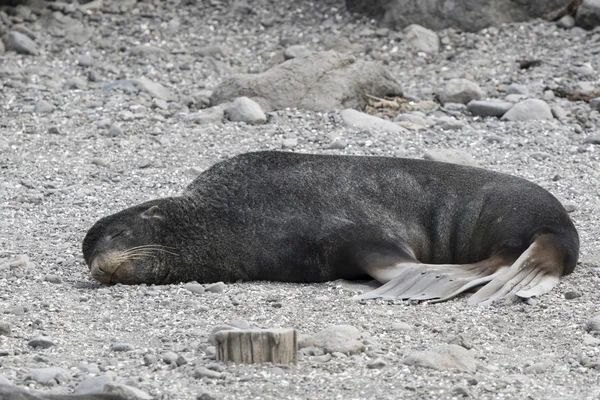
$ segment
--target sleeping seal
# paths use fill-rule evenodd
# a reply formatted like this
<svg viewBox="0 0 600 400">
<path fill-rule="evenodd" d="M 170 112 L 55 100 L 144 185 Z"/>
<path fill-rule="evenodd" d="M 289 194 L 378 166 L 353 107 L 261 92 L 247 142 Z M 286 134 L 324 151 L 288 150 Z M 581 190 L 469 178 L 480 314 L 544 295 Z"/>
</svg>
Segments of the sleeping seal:
<svg viewBox="0 0 600 400">
<path fill-rule="evenodd" d="M 256 280 L 311 282 L 372 277 L 384 285 L 362 296 L 444 301 L 472 288 L 482 287 L 469 299 L 469 303 L 488 303 L 509 295 L 527 298 L 545 293 L 557 284 L 559 277 L 572 272 L 578 259 L 579 241 L 577 232 L 565 209 L 549 192 L 524 179 L 476 168 L 416 159 L 298 154 L 281 152 L 258 152 L 244 154 L 216 164 L 196 178 L 180 196 L 153 200 L 100 219 L 88 232 L 83 242 L 83 255 L 94 279 L 107 284 L 168 284 L 195 280 L 201 282 Z"/>
</svg>

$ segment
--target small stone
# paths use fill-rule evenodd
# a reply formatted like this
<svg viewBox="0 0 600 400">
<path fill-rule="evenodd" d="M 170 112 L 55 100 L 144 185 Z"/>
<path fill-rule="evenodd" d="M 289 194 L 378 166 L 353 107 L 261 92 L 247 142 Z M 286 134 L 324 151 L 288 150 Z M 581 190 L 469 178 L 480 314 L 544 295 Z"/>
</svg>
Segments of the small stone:
<svg viewBox="0 0 600 400">
<path fill-rule="evenodd" d="M 32 380 L 44 385 L 54 386 L 54 385 L 68 382 L 71 378 L 67 371 L 61 368 L 57 367 L 49 367 L 47 368 L 41 368 L 31 369 L 30 373 Z"/>
<path fill-rule="evenodd" d="M 325 353 L 339 352 L 348 355 L 356 354 L 362 352 L 364 348 L 364 344 L 359 340 L 362 335 L 358 329 L 349 325 L 335 325 L 327 328 L 313 336 L 314 346 L 323 349 Z"/>
<path fill-rule="evenodd" d="M 387 364 L 382 358 L 377 358 L 373 360 L 372 360 L 367 363 L 367 368 L 370 369 L 381 369 L 388 365 Z"/>
<path fill-rule="evenodd" d="M 404 128 L 401 127 L 393 122 L 352 109 L 344 109 L 340 114 L 346 125 L 360 129 L 369 130 L 389 132 L 406 132 Z"/>
<path fill-rule="evenodd" d="M 204 389 L 200 389 L 200 390 L 196 396 L 196 400 L 216 400 L 216 397 L 214 396 L 209 392 Z"/>
<path fill-rule="evenodd" d="M 193 113 L 188 114 L 184 116 L 184 121 L 199 124 L 210 124 L 221 123 L 224 117 L 224 109 L 220 106 L 215 106 Z"/>
<path fill-rule="evenodd" d="M 463 347 L 468 350 L 472 349 L 473 347 L 472 343 L 471 342 L 468 338 L 461 334 L 460 334 L 451 338 L 448 342 L 450 344 L 454 344 Z"/>
<path fill-rule="evenodd" d="M 549 361 L 543 361 L 545 362 L 540 362 L 533 364 L 529 366 L 524 369 L 524 372 L 528 374 L 537 374 L 542 373 L 549 369 L 552 365 L 553 364 Z"/>
<path fill-rule="evenodd" d="M 192 282 L 184 284 L 183 288 L 193 293 L 200 294 L 204 293 L 205 291 L 205 287 L 204 289 L 203 285 L 196 283 L 190 283 Z"/>
<path fill-rule="evenodd" d="M 125 352 L 132 351 L 134 348 L 134 346 L 130 344 L 126 343 L 116 343 L 118 344 L 113 344 L 111 347 L 112 350 L 116 352 Z"/>
<path fill-rule="evenodd" d="M 312 51 L 308 49 L 303 45 L 293 45 L 288 47 L 284 50 L 283 55 L 285 60 L 290 60 L 290 59 L 306 57 L 311 55 Z"/>
<path fill-rule="evenodd" d="M 79 66 L 85 67 L 89 67 L 93 65 L 94 64 L 94 60 L 91 56 L 87 55 L 82 55 L 77 58 L 77 62 Z"/>
<path fill-rule="evenodd" d="M 551 111 L 554 117 L 558 119 L 562 119 L 567 117 L 568 114 L 567 113 L 561 106 L 557 105 L 553 105 L 551 108 Z"/>
<path fill-rule="evenodd" d="M 62 283 L 62 279 L 59 276 L 51 274 L 49 274 L 44 277 L 44 281 L 55 284 L 59 284 Z"/>
<path fill-rule="evenodd" d="M 585 139 L 584 143 L 596 145 L 600 145 L 600 135 L 593 135 L 595 136 L 591 136 Z"/>
<path fill-rule="evenodd" d="M 452 388 L 451 393 L 456 396 L 467 397 L 471 397 L 471 394 L 469 390 L 466 386 L 462 385 L 457 385 Z"/>
<path fill-rule="evenodd" d="M 294 137 L 295 138 L 287 138 L 283 139 L 282 144 L 282 148 L 287 149 L 295 148 L 298 144 L 298 139 Z"/>
<path fill-rule="evenodd" d="M 524 85 L 518 84 L 514 84 L 514 83 L 510 85 L 509 85 L 506 90 L 506 94 L 509 95 L 513 94 L 522 95 L 526 96 L 529 95 L 529 89 Z"/>
<path fill-rule="evenodd" d="M 163 86 L 162 84 L 154 82 L 149 79 L 145 77 L 140 78 L 132 81 L 140 90 L 149 94 L 153 97 L 162 99 L 168 101 L 174 101 L 175 98 L 168 89 Z"/>
<path fill-rule="evenodd" d="M 87 88 L 87 81 L 80 77 L 72 77 L 66 80 L 64 87 L 67 89 L 74 90 L 82 90 Z"/>
<path fill-rule="evenodd" d="M 2 321 L 0 321 L 0 335 L 9 336 L 11 333 L 11 326 L 8 322 Z"/>
<path fill-rule="evenodd" d="M 267 119 L 265 114 L 258 103 L 247 97 L 237 97 L 225 111 L 227 118 L 231 121 L 238 121 L 256 125 L 265 123 Z"/>
<path fill-rule="evenodd" d="M 158 361 L 156 356 L 147 354 L 147 355 L 144 356 L 143 361 L 144 361 L 144 365 L 149 366 L 153 365 L 154 364 Z"/>
<path fill-rule="evenodd" d="M 403 360 L 404 364 L 429 368 L 440 370 L 458 370 L 464 372 L 474 373 L 477 367 L 477 363 L 469 351 L 462 347 L 454 344 L 436 346 L 430 350 L 418 352 L 411 354 Z"/>
<path fill-rule="evenodd" d="M 330 354 L 323 354 L 325 355 L 315 356 L 310 358 L 310 361 L 318 363 L 325 363 L 331 360 L 332 359 L 332 355 Z"/>
<path fill-rule="evenodd" d="M 574 212 L 578 209 L 576 204 L 568 203 L 566 203 L 562 205 L 568 213 L 570 213 Z"/>
<path fill-rule="evenodd" d="M 600 25 L 600 3 L 595 0 L 585 0 L 578 6 L 575 18 L 575 22 L 578 27 L 589 30 L 593 29 Z"/>
<path fill-rule="evenodd" d="M 566 29 L 570 29 L 574 27 L 575 25 L 575 18 L 571 15 L 565 15 L 557 21 L 557 25 L 562 28 Z"/>
<path fill-rule="evenodd" d="M 451 103 L 449 102 L 467 104 L 473 100 L 479 100 L 483 97 L 484 93 L 477 83 L 466 79 L 458 78 L 460 79 L 450 79 L 439 93 L 439 97 L 442 104 Z"/>
<path fill-rule="evenodd" d="M 175 363 L 178 357 L 178 356 L 176 353 L 172 352 L 167 352 L 162 355 L 162 359 L 164 363 L 169 364 Z"/>
<path fill-rule="evenodd" d="M 584 334 L 583 343 L 584 345 L 589 346 L 600 346 L 600 338 L 597 338 L 588 334 Z"/>
<path fill-rule="evenodd" d="M 586 331 L 591 332 L 600 332 L 600 313 L 598 313 L 591 317 L 586 323 L 585 327 Z"/>
<path fill-rule="evenodd" d="M 513 107 L 513 103 L 505 101 L 499 100 L 471 100 L 467 105 L 467 110 L 472 114 L 476 116 L 485 116 L 500 117 L 506 113 L 509 109 Z"/>
<path fill-rule="evenodd" d="M 99 166 L 104 168 L 108 168 L 109 166 L 109 164 L 104 160 L 97 158 L 95 158 L 91 160 L 91 164 Z"/>
<path fill-rule="evenodd" d="M 60 127 L 53 126 L 48 129 L 48 133 L 51 134 L 62 135 L 62 133 L 59 128 Z"/>
<path fill-rule="evenodd" d="M 168 110 L 168 105 L 167 101 L 162 99 L 156 98 L 154 98 L 152 102 L 153 106 L 156 108 L 158 108 L 164 110 Z"/>
<path fill-rule="evenodd" d="M 218 282 L 209 285 L 204 289 L 208 292 L 219 293 L 223 293 L 226 286 L 224 282 Z"/>
<path fill-rule="evenodd" d="M 343 140 L 338 138 L 339 139 L 336 139 L 330 143 L 328 148 L 330 149 L 339 150 L 345 149 L 347 147 L 347 143 Z"/>
<path fill-rule="evenodd" d="M 54 106 L 48 102 L 47 102 L 43 100 L 39 100 L 35 105 L 34 110 L 35 113 L 50 113 L 54 110 Z"/>
<path fill-rule="evenodd" d="M 194 376 L 199 379 L 205 377 L 213 379 L 223 379 L 225 374 L 211 370 L 205 367 L 197 367 L 194 372 Z"/>
<path fill-rule="evenodd" d="M 116 137 L 123 136 L 123 131 L 119 126 L 115 125 L 111 125 L 108 131 L 108 136 L 111 137 Z"/>
<path fill-rule="evenodd" d="M 545 101 L 538 99 L 528 99 L 518 103 L 502 116 L 503 120 L 513 121 L 542 120 L 553 119 L 553 115 L 551 109 Z"/>
<path fill-rule="evenodd" d="M 6 50 L 13 50 L 18 53 L 22 54 L 38 56 L 39 55 L 39 51 L 35 42 L 30 38 L 26 35 L 20 32 L 14 31 L 10 31 L 5 38 Z"/>
<path fill-rule="evenodd" d="M 441 119 L 436 122 L 436 126 L 444 130 L 459 130 L 463 128 L 464 128 L 465 124 L 457 120 L 453 119 Z"/>
<path fill-rule="evenodd" d="M 435 54 L 439 53 L 440 47 L 440 40 L 438 34 L 435 32 L 422 26 L 415 24 L 411 24 L 404 29 L 405 41 L 412 47 L 419 51 L 431 54 Z"/>
<path fill-rule="evenodd" d="M 33 348 L 40 348 L 44 349 L 49 348 L 55 345 L 51 338 L 49 337 L 44 336 L 40 336 L 38 337 L 33 339 L 28 342 L 28 345 Z"/>
<path fill-rule="evenodd" d="M 7 378 L 2 375 L 0 375 L 0 386 L 4 385 L 7 386 L 14 386 L 14 383 Z M 2 43 L 1 41 L 0 39 L 0 43 Z"/>
<path fill-rule="evenodd" d="M 115 395 L 120 399 L 135 400 L 151 400 L 154 398 L 147 393 L 135 387 L 127 385 L 117 384 L 109 384 L 104 385 L 104 393 Z"/>
<path fill-rule="evenodd" d="M 407 323 L 403 322 L 396 322 L 391 324 L 391 330 L 396 331 L 409 331 L 413 330 L 413 327 Z"/>
<path fill-rule="evenodd" d="M 84 395 L 85 394 L 99 394 L 104 393 L 104 386 L 113 382 L 113 380 L 110 376 L 104 375 L 99 376 L 94 376 L 87 378 L 82 381 L 75 387 L 74 392 L 76 394 Z"/>
<path fill-rule="evenodd" d="M 188 364 L 188 362 L 186 358 L 180 355 L 180 357 L 179 355 L 175 361 L 175 364 L 178 366 L 180 366 Z"/>
</svg>

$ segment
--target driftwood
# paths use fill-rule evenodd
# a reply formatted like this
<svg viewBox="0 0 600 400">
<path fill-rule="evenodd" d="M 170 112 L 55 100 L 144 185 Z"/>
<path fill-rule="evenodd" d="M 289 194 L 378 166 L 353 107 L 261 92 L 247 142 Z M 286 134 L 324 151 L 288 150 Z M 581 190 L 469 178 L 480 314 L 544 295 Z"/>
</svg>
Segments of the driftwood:
<svg viewBox="0 0 600 400">
<path fill-rule="evenodd" d="M 277 329 L 257 330 L 228 330 L 220 331 L 215 334 L 216 354 L 217 361 L 231 361 L 235 363 L 244 363 L 251 364 L 268 362 L 282 364 L 297 363 L 297 332 L 293 329 Z"/>
</svg>

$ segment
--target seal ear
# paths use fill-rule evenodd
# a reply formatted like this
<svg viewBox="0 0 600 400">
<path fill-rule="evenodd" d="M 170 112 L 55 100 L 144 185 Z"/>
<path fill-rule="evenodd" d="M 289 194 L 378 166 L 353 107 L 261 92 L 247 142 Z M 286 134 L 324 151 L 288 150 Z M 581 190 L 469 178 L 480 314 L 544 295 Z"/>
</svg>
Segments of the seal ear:
<svg viewBox="0 0 600 400">
<path fill-rule="evenodd" d="M 141 214 L 142 218 L 149 219 L 154 218 L 158 218 L 162 219 L 164 217 L 163 216 L 159 207 L 155 205 L 149 208 L 143 212 Z"/>
</svg>

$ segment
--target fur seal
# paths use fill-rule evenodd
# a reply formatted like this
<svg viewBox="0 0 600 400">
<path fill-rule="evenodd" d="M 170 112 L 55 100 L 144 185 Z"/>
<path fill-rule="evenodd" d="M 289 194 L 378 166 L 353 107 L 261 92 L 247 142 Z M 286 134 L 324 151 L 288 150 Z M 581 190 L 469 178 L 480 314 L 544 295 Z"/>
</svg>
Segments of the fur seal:
<svg viewBox="0 0 600 400">
<path fill-rule="evenodd" d="M 470 289 L 481 287 L 467 302 L 487 303 L 513 294 L 523 298 L 541 295 L 554 287 L 561 276 L 572 272 L 578 259 L 579 240 L 577 231 L 561 203 L 546 190 L 521 178 L 477 168 L 424 160 L 377 157 L 320 155 L 279 152 L 256 152 L 243 154 L 216 164 L 197 177 L 180 196 L 152 200 L 100 219 L 88 232 L 83 242 L 83 255 L 94 279 L 107 284 L 165 284 L 189 281 L 208 282 L 246 280 L 264 280 L 294 282 L 319 282 L 337 279 L 373 278 L 383 284 L 363 298 L 388 297 L 419 300 L 444 301 Z"/>
</svg>

